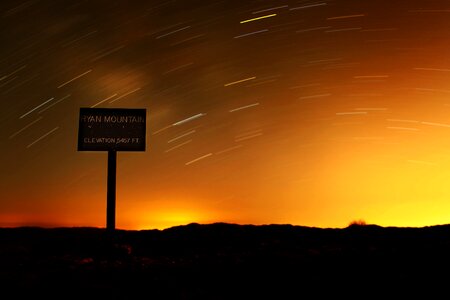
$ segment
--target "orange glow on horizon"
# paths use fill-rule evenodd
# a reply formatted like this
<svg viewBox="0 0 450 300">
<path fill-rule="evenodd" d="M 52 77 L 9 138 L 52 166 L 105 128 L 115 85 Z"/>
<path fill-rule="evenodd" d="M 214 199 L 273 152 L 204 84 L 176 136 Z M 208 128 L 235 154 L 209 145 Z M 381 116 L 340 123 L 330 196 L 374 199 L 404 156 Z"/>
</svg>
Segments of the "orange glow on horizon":
<svg viewBox="0 0 450 300">
<path fill-rule="evenodd" d="M 23 6 L 25 13 L 10 4 L 8 17 L 4 19 L 5 37 L 0 85 L 2 95 L 0 146 L 0 226 L 83 226 L 106 227 L 107 152 L 78 152 L 76 142 L 79 107 L 147 108 L 147 144 L 145 152 L 121 152 L 117 153 L 116 227 L 124 229 L 161 229 L 190 223 L 287 224 L 339 229 L 358 219 L 382 226 L 418 227 L 450 223 L 450 46 L 448 4 L 443 1 L 358 1 L 354 0 L 304 5 L 289 3 L 282 5 L 260 1 L 195 6 L 177 0 L 157 7 L 132 1 L 122 6 L 114 6 L 101 23 L 91 12 L 103 9 L 87 1 L 68 9 L 60 2 Z M 143 18 L 143 12 L 152 12 L 152 18 Z"/>
<path fill-rule="evenodd" d="M 448 223 L 449 200 L 450 160 L 446 150 L 450 148 L 450 135 L 447 131 L 450 121 L 445 114 L 433 113 L 433 120 L 422 106 L 401 115 L 394 114 L 392 109 L 374 109 L 383 105 L 367 105 L 361 108 L 346 104 L 347 108 L 335 108 L 335 112 L 350 112 L 346 114 L 328 114 L 327 126 L 317 135 L 323 142 L 306 144 L 301 139 L 296 143 L 282 141 L 265 147 L 264 155 L 256 154 L 259 146 L 233 154 L 238 158 L 247 158 L 247 167 L 241 170 L 239 165 L 226 164 L 219 160 L 214 164 L 194 164 L 183 168 L 176 175 L 179 191 L 173 188 L 174 182 L 155 177 L 150 189 L 144 171 L 138 176 L 133 175 L 139 160 L 144 155 L 118 154 L 118 180 L 116 217 L 118 229 L 161 229 L 191 223 L 227 222 L 241 224 L 288 224 L 321 227 L 345 227 L 353 220 L 362 219 L 369 223 L 385 226 L 424 226 Z M 77 226 L 104 227 L 106 198 L 105 155 L 97 155 L 93 158 L 84 154 L 79 157 L 93 161 L 99 168 L 90 178 L 86 177 L 54 192 L 49 199 L 40 195 L 41 207 L 26 206 L 21 213 L 3 214 L 1 226 L 26 226 L 33 224 L 46 227 Z M 206 185 L 200 184 L 204 175 L 217 179 Z M 440 97 L 432 98 L 416 93 L 415 96 L 439 103 Z M 37 194 L 45 194 L 45 187 L 37 188 Z M 197 182 L 199 188 L 193 188 L 188 182 Z M 352 127 L 359 123 L 365 123 L 365 128 Z M 233 157 L 229 154 L 222 157 L 224 162 Z M 367 114 L 351 114 L 365 109 Z M 283 156 L 274 155 L 283 150 Z M 220 156 L 215 153 L 212 158 Z M 388 102 L 393 99 L 383 99 Z"/>
</svg>

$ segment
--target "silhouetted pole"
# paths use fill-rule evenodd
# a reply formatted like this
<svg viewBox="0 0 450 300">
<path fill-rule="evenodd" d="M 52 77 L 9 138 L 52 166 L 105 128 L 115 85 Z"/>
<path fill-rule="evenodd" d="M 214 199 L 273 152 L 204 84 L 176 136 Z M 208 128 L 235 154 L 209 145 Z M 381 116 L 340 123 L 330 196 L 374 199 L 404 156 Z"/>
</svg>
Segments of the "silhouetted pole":
<svg viewBox="0 0 450 300">
<path fill-rule="evenodd" d="M 108 153 L 107 181 L 107 222 L 106 226 L 108 231 L 115 231 L 115 217 L 116 195 L 116 170 L 117 152 L 111 149 Z"/>
</svg>

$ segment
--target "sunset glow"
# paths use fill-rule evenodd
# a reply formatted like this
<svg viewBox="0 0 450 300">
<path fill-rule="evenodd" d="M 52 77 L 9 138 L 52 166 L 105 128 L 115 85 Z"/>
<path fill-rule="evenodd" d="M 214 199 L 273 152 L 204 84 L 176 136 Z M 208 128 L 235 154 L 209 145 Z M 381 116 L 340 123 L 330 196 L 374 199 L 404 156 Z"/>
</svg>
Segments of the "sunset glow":
<svg viewBox="0 0 450 300">
<path fill-rule="evenodd" d="M 20 1 L 6 1 L 0 27 L 4 37 L 0 63 L 1 133 L 0 226 L 88 226 L 105 227 L 107 152 L 77 152 L 78 115 L 80 107 L 147 108 L 147 146 L 145 152 L 119 152 L 117 156 L 117 229 L 161 229 L 190 223 L 291 224 L 318 227 L 346 227 L 353 219 L 383 226 L 426 226 L 450 223 L 450 7 L 448 1 L 352 1 L 332 0 L 319 4 L 279 3 L 274 0 L 227 5 L 219 1 L 193 5 L 187 1 L 140 3 L 120 1 L 114 6 L 97 1 L 68 5 L 55 1 L 25 5 Z"/>
</svg>

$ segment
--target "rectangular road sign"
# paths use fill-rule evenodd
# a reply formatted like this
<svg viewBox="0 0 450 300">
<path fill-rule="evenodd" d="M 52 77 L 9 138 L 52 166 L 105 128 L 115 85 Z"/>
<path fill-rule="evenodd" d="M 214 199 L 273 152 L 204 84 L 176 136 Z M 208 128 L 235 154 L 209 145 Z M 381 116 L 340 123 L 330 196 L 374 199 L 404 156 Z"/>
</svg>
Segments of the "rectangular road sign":
<svg viewBox="0 0 450 300">
<path fill-rule="evenodd" d="M 78 138 L 78 151 L 145 151 L 146 145 L 146 109 L 104 108 L 80 108 Z"/>
</svg>

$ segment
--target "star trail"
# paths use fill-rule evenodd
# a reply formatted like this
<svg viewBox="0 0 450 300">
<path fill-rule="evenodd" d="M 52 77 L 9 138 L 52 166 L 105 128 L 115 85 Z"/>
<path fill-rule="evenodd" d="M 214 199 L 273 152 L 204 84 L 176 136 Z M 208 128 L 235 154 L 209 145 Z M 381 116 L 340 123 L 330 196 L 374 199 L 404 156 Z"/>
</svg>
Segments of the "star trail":
<svg viewBox="0 0 450 300">
<path fill-rule="evenodd" d="M 0 226 L 104 226 L 106 193 L 106 153 L 76 151 L 79 107 L 147 108 L 147 151 L 137 153 L 118 153 L 117 178 L 117 227 L 129 229 L 161 228 L 188 223 L 231 222 L 243 224 L 286 223 L 322 227 L 342 227 L 356 219 L 389 226 L 419 226 L 449 223 L 450 212 L 450 2 L 443 0 L 419 1 L 371 1 L 349 0 L 312 1 L 103 1 L 6 0 L 0 3 L 0 106 L 1 141 Z"/>
</svg>

